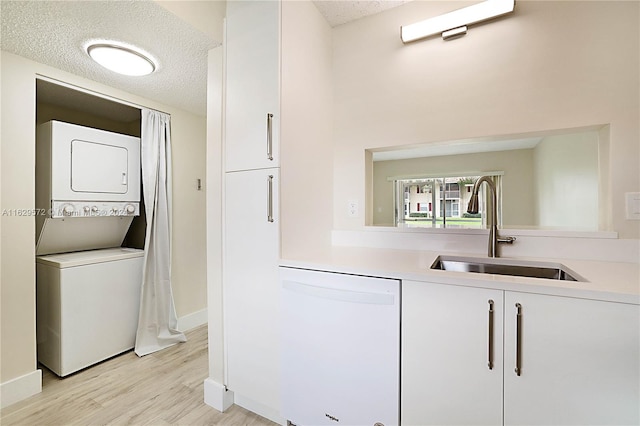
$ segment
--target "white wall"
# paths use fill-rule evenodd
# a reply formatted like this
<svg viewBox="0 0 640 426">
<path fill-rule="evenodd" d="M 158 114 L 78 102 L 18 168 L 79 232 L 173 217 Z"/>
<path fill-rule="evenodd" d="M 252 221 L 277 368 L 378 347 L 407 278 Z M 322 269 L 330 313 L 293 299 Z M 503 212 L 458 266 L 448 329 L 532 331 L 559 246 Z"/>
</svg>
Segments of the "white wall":
<svg viewBox="0 0 640 426">
<path fill-rule="evenodd" d="M 611 123 L 610 149 L 613 229 L 623 238 L 640 238 L 640 222 L 624 220 L 624 192 L 640 191 L 639 90 L 639 2 L 543 1 L 518 1 L 512 15 L 482 25 L 472 26 L 464 37 L 446 42 L 437 37 L 405 45 L 399 39 L 400 26 L 464 6 L 457 2 L 413 1 L 380 14 L 337 27 L 333 30 L 334 132 L 334 229 L 355 231 L 365 223 L 363 211 L 358 218 L 347 217 L 347 201 L 357 199 L 364 206 L 365 186 L 365 149 L 372 148 L 579 127 Z"/>
<path fill-rule="evenodd" d="M 206 171 L 206 118 L 167 107 L 165 111 L 171 114 L 172 138 L 173 208 L 172 249 L 172 284 L 176 310 L 180 326 L 189 328 L 206 322 L 206 316 L 200 316 L 207 310 L 206 261 L 206 193 L 205 189 Z M 201 180 L 201 190 L 197 189 L 197 179 Z M 185 319 L 191 315 L 197 315 L 192 320 Z"/>
<path fill-rule="evenodd" d="M 222 253 L 223 171 L 222 125 L 223 105 L 223 47 L 210 50 L 208 57 L 207 106 L 207 147 L 206 151 L 207 169 L 206 189 L 207 193 L 207 215 L 206 219 L 207 239 L 207 280 L 208 322 L 209 376 L 215 383 L 224 384 L 224 329 L 223 320 Z"/>
<path fill-rule="evenodd" d="M 0 272 L 1 303 L 0 320 L 1 333 L 0 338 L 0 384 L 36 371 L 35 304 L 35 220 L 31 217 L 2 216 L 1 220 L 2 226 Z M 0 209 L 34 209 L 35 186 L 35 76 L 33 63 L 3 52 L 0 57 L 1 127 L 1 142 L 2 162 L 0 170 L 2 186 L 0 193 Z"/>
<path fill-rule="evenodd" d="M 226 1 L 220 0 L 203 1 L 201 0 L 153 0 L 158 4 L 190 24 L 195 28 L 217 41 L 222 42 L 223 24 L 223 20 L 225 16 L 226 5 Z"/>
<path fill-rule="evenodd" d="M 536 225 L 546 228 L 568 228 L 578 230 L 597 230 L 599 225 L 598 180 L 598 133 L 594 131 L 568 135 L 546 137 L 534 148 L 535 203 Z"/>
<path fill-rule="evenodd" d="M 205 202 L 204 191 L 196 191 L 195 178 L 204 177 L 205 118 L 84 79 L 3 51 L 1 57 L 1 184 L 0 209 L 34 209 L 35 187 L 35 82 L 37 73 L 130 102 L 170 113 L 172 117 L 172 128 L 174 187 L 173 284 L 177 315 L 181 317 L 205 310 L 206 302 L 204 223 L 205 217 Z M 3 384 L 36 371 L 35 304 L 35 226 L 33 217 L 2 216 L 1 263 L 1 314 L 0 383 Z"/>
<path fill-rule="evenodd" d="M 332 39 L 331 29 L 311 1 L 283 1 L 282 6 L 281 90 L 281 252 L 283 257 L 295 256 L 329 247 L 331 243 L 332 215 L 333 142 L 332 107 L 332 75 L 331 71 Z"/>
</svg>

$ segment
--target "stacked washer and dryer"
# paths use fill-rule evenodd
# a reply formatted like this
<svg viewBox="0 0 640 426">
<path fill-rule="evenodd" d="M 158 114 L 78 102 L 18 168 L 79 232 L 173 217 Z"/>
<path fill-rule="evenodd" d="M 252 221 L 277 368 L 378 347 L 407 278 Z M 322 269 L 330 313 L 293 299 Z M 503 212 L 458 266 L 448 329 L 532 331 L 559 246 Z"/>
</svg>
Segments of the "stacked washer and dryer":
<svg viewBox="0 0 640 426">
<path fill-rule="evenodd" d="M 140 138 L 56 121 L 50 121 L 37 127 L 36 152 L 36 256 L 37 341 L 38 361 L 59 376 L 65 376 L 134 347 L 138 319 L 144 250 L 120 247 L 134 218 L 140 214 Z"/>
</svg>

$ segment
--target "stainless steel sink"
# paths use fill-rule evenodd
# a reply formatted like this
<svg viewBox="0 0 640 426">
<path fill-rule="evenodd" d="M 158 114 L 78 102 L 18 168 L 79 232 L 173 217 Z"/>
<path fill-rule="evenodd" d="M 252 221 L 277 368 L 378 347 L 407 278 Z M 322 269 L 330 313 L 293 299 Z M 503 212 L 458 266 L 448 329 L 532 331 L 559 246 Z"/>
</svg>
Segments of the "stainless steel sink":
<svg viewBox="0 0 640 426">
<path fill-rule="evenodd" d="M 547 263 L 528 261 L 519 261 L 501 258 L 480 258 L 445 256 L 438 256 L 435 261 L 431 266 L 431 269 L 436 269 L 450 271 L 490 274 L 548 279 L 572 281 L 587 281 L 577 274 L 561 264 L 553 263 Z"/>
</svg>

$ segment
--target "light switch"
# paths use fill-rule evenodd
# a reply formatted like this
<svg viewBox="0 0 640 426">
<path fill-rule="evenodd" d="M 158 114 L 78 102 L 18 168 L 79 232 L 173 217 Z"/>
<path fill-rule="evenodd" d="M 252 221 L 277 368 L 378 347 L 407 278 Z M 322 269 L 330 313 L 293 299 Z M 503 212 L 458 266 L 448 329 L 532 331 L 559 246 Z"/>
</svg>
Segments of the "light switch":
<svg viewBox="0 0 640 426">
<path fill-rule="evenodd" d="M 625 193 L 626 209 L 626 220 L 640 220 L 640 192 L 635 192 L 633 193 Z"/>
</svg>

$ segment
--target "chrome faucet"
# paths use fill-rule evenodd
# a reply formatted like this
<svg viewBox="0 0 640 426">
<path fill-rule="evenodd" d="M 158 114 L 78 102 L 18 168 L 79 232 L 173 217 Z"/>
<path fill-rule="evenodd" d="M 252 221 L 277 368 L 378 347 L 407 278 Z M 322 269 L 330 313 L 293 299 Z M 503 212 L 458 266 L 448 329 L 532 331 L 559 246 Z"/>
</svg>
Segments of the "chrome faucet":
<svg viewBox="0 0 640 426">
<path fill-rule="evenodd" d="M 517 239 L 514 237 L 499 237 L 497 226 L 497 201 L 495 185 L 489 176 L 482 176 L 475 182 L 470 200 L 468 204 L 467 212 L 473 214 L 477 214 L 479 210 L 478 191 L 482 183 L 485 182 L 490 189 L 491 195 L 491 210 L 488 219 L 489 230 L 488 251 L 488 257 L 499 257 L 498 246 L 499 243 L 504 243 L 511 244 Z"/>
</svg>

